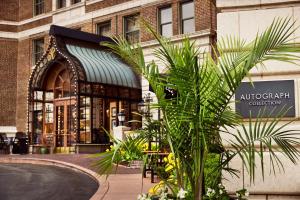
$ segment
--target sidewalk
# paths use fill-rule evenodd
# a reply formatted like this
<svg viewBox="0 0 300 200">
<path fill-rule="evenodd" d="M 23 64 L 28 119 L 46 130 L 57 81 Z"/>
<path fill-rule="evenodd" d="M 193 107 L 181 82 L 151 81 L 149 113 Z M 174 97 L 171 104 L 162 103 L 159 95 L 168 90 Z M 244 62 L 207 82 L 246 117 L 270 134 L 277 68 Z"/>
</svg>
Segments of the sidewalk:
<svg viewBox="0 0 300 200">
<path fill-rule="evenodd" d="M 103 200 L 133 200 L 137 199 L 138 194 L 143 193 L 141 192 L 145 193 L 155 184 L 151 184 L 150 175 L 143 179 L 140 169 L 132 169 L 120 166 L 115 174 L 109 176 L 108 180 L 109 184 L 109 189 Z M 48 154 L 44 155 L 36 154 L 29 155 L 0 155 L 0 159 L 3 158 L 35 158 L 55 160 L 67 162 L 73 164 L 96 171 L 91 165 L 95 158 L 90 158 L 88 154 Z"/>
</svg>

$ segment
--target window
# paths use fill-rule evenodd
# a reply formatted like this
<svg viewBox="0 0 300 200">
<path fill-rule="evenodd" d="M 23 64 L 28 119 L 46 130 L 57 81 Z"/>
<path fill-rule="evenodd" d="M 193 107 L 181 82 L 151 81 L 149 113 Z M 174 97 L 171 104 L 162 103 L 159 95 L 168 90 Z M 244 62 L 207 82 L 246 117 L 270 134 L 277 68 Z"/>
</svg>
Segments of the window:
<svg viewBox="0 0 300 200">
<path fill-rule="evenodd" d="M 43 39 L 39 39 L 33 40 L 33 64 L 36 64 L 39 59 L 40 59 L 44 52 L 43 53 L 44 49 L 44 39 L 42 38 Z"/>
<path fill-rule="evenodd" d="M 110 36 L 111 34 L 111 22 L 109 21 L 107 22 L 101 23 L 96 25 L 97 33 L 98 35 L 103 36 Z"/>
<path fill-rule="evenodd" d="M 44 0 L 34 0 L 34 16 L 39 15 L 43 13 L 44 13 Z"/>
<path fill-rule="evenodd" d="M 133 16 L 128 16 L 124 18 L 124 26 L 125 38 L 131 43 L 135 43 L 139 42 L 139 28 L 138 19 L 139 15 L 131 15 Z"/>
<path fill-rule="evenodd" d="M 65 7 L 66 7 L 66 0 L 57 0 L 57 4 L 56 5 L 57 9 L 59 9 Z"/>
<path fill-rule="evenodd" d="M 186 33 L 190 33 L 195 32 L 195 28 L 194 11 L 194 2 L 192 1 L 188 2 L 186 2 L 181 4 L 181 33 L 185 34 Z"/>
<path fill-rule="evenodd" d="M 167 7 L 159 10 L 159 13 L 160 33 L 162 36 L 169 37 L 173 35 L 172 24 L 172 9 L 171 7 Z"/>
<path fill-rule="evenodd" d="M 72 0 L 72 4 L 75 4 L 81 2 L 81 0 Z"/>
</svg>

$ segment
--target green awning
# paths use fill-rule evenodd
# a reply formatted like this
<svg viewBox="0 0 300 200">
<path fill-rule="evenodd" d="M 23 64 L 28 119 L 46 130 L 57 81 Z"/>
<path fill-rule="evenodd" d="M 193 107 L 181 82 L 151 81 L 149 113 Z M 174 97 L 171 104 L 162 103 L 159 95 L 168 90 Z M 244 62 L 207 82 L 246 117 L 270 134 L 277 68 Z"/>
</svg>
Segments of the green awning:
<svg viewBox="0 0 300 200">
<path fill-rule="evenodd" d="M 112 85 L 121 86 L 132 88 L 136 88 L 140 89 L 141 87 L 138 78 L 131 68 L 113 53 L 108 51 L 97 49 L 90 48 L 79 46 L 72 44 L 66 44 L 68 51 L 80 61 L 85 71 L 86 75 L 87 81 Z"/>
</svg>

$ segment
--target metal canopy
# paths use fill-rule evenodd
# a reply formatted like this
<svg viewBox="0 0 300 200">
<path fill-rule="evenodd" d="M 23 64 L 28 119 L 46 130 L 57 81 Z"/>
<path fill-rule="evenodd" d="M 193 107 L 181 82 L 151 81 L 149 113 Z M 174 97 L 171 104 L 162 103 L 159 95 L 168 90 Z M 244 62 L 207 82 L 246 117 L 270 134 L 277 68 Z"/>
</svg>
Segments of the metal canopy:
<svg viewBox="0 0 300 200">
<path fill-rule="evenodd" d="M 121 86 L 140 89 L 141 87 L 137 77 L 130 67 L 122 61 L 114 54 L 108 51 L 99 49 L 95 49 L 81 46 L 73 44 L 66 44 L 67 50 L 75 57 L 80 61 L 85 71 L 86 75 L 86 81 L 91 82 L 100 83 L 118 86 Z"/>
</svg>

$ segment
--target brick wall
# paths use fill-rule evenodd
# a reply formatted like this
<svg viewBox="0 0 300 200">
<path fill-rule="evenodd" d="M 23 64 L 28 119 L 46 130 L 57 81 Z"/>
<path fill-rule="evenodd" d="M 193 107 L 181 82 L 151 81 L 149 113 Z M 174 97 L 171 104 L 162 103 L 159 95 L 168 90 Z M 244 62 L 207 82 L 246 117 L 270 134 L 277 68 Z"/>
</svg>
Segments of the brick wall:
<svg viewBox="0 0 300 200">
<path fill-rule="evenodd" d="M 179 4 L 177 0 L 173 0 L 172 5 L 172 13 L 173 17 L 172 15 L 173 27 L 173 35 L 178 35 L 180 33 L 179 26 L 180 22 L 178 21 L 180 21 L 179 16 L 180 15 L 179 12 L 180 14 L 179 9 Z"/>
<path fill-rule="evenodd" d="M 212 13 L 216 11 L 215 6 L 214 0 L 198 0 L 196 1 L 195 2 L 195 29 L 197 31 L 208 29 L 212 29 L 217 27 L 216 26 L 215 22 L 212 21 L 217 19 L 215 17 L 216 13 Z"/>
<path fill-rule="evenodd" d="M 17 49 L 18 47 L 18 43 L 16 40 L 0 39 L 0 83 L 1 81 L 0 88 L 0 126 L 15 126 L 16 122 L 15 116 L 16 112 L 16 89 L 17 81 L 16 77 L 17 71 L 17 61 L 18 53 Z"/>
<path fill-rule="evenodd" d="M 25 0 L 20 3 L 20 8 L 21 8 L 19 12 L 19 19 L 20 21 L 34 17 L 33 16 L 33 1 L 29 0 Z"/>
<path fill-rule="evenodd" d="M 94 33 L 95 32 L 94 29 L 93 24 L 91 19 L 90 21 L 80 26 L 81 27 L 81 31 L 87 32 L 90 33 Z"/>
<path fill-rule="evenodd" d="M 19 10 L 18 8 L 19 4 L 19 0 L 1 0 L 0 3 L 0 20 L 14 21 L 18 21 L 18 14 Z"/>
<path fill-rule="evenodd" d="M 20 4 L 19 19 L 20 21 L 32 18 L 33 16 L 33 0 L 20 0 Z M 51 12 L 52 10 L 52 0 L 44 0 L 44 9 L 45 13 Z M 6 0 L 8 1 L 10 0 Z"/>
<path fill-rule="evenodd" d="M 52 0 L 45 0 L 45 12 L 47 13 L 52 11 Z"/>
<path fill-rule="evenodd" d="M 45 18 L 41 18 L 43 19 L 36 20 L 32 22 L 27 23 L 23 25 L 19 26 L 18 30 L 21 31 L 27 30 L 33 28 L 48 24 L 52 23 L 52 17 L 47 17 Z"/>
<path fill-rule="evenodd" d="M 141 9 L 140 15 L 142 19 L 146 20 L 152 28 L 156 31 L 157 31 L 157 6 L 159 5 L 153 5 L 149 6 L 146 6 L 142 8 Z M 140 34 L 141 40 L 142 42 L 152 40 L 155 38 L 147 31 L 141 31 L 141 36 Z M 145 30 L 142 26 L 141 29 L 141 30 Z"/>
<path fill-rule="evenodd" d="M 18 26 L 12 25 L 10 25 L 0 24 L 0 31 L 9 32 L 18 32 Z"/>
<path fill-rule="evenodd" d="M 19 41 L 18 56 L 18 63 L 17 80 L 18 78 L 17 87 L 17 109 L 16 114 L 17 126 L 17 130 L 20 131 L 26 131 L 26 125 L 27 115 L 26 117 L 27 109 L 27 89 L 28 81 L 31 69 L 31 42 L 30 38 L 25 40 Z"/>
</svg>

